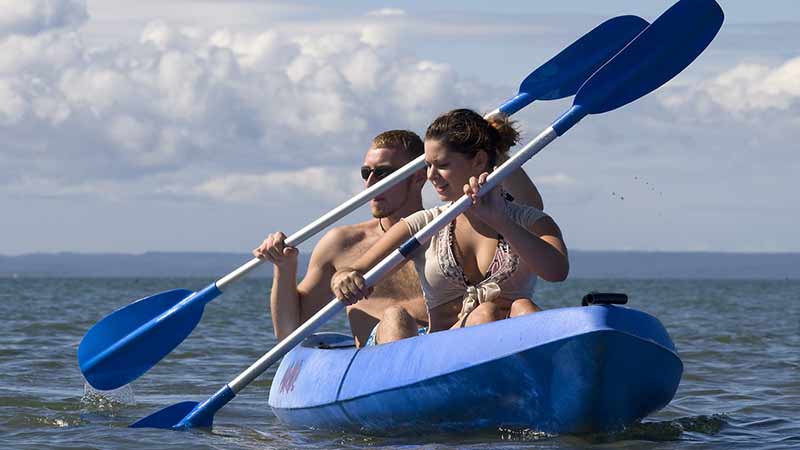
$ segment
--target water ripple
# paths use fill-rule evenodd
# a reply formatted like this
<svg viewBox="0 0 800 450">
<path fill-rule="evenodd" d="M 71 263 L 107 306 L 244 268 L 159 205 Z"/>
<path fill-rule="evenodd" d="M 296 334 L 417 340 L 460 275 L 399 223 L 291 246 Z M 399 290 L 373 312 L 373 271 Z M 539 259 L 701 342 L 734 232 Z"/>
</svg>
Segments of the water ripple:
<svg viewBox="0 0 800 450">
<path fill-rule="evenodd" d="M 65 279 L 31 280 L 0 280 L 0 404 L 0 429 L 5 447 L 61 450 L 78 448 L 157 449 L 259 449 L 280 448 L 327 449 L 397 448 L 552 449 L 628 449 L 737 448 L 763 450 L 800 448 L 800 379 L 797 375 L 800 368 L 800 283 L 791 281 L 571 280 L 562 284 L 543 284 L 538 295 L 545 307 L 575 306 L 584 293 L 591 290 L 628 292 L 631 306 L 657 316 L 670 332 L 684 362 L 684 376 L 674 400 L 663 410 L 617 433 L 575 436 L 555 436 L 532 430 L 499 429 L 458 435 L 428 435 L 385 438 L 348 433 L 334 433 L 286 427 L 275 419 L 265 404 L 274 371 L 274 366 L 216 415 L 214 431 L 179 432 L 131 429 L 126 425 L 159 409 L 184 400 L 204 400 L 275 344 L 267 311 L 268 280 L 246 280 L 206 307 L 205 315 L 193 334 L 163 361 L 136 382 L 113 394 L 88 390 L 77 368 L 75 353 L 84 331 L 107 313 L 143 296 L 178 287 L 202 289 L 211 279 Z M 326 330 L 346 330 L 345 318 L 338 317 L 325 326 Z"/>
</svg>

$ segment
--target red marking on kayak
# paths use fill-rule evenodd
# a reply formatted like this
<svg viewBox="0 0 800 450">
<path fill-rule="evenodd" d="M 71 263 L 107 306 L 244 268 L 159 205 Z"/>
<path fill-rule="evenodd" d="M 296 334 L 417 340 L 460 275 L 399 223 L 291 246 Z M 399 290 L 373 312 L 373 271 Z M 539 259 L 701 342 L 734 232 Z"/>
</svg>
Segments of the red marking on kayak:
<svg viewBox="0 0 800 450">
<path fill-rule="evenodd" d="M 301 360 L 293 363 L 286 371 L 281 381 L 280 386 L 280 392 L 285 393 L 293 391 L 295 387 L 295 383 L 299 375 L 302 365 L 303 361 Z"/>
</svg>

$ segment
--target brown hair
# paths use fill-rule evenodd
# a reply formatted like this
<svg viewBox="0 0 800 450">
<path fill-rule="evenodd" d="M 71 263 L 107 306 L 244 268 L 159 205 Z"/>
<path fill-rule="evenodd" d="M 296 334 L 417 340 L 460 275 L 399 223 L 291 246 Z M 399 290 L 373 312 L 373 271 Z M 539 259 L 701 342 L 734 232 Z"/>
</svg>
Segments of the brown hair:
<svg viewBox="0 0 800 450">
<path fill-rule="evenodd" d="M 426 131 L 425 139 L 438 140 L 450 150 L 463 154 L 471 159 L 481 150 L 485 151 L 489 158 L 489 168 L 493 167 L 498 160 L 499 156 L 507 154 L 510 148 L 519 141 L 519 134 L 513 123 L 505 116 L 495 115 L 487 120 L 472 110 L 466 109 L 456 109 L 443 114 L 433 121 Z"/>
<path fill-rule="evenodd" d="M 397 149 L 405 151 L 410 161 L 413 160 L 424 153 L 424 145 L 420 137 L 414 132 L 406 130 L 391 130 L 380 133 L 372 141 L 371 148 L 388 148 Z"/>
</svg>

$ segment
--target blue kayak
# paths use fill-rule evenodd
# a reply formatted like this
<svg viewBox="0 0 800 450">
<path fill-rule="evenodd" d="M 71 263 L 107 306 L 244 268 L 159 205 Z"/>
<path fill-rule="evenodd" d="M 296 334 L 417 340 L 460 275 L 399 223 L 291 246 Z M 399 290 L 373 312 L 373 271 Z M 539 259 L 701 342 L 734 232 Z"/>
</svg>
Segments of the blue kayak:
<svg viewBox="0 0 800 450">
<path fill-rule="evenodd" d="M 398 434 L 425 431 L 460 431 L 493 428 L 533 429 L 551 433 L 579 433 L 616 431 L 668 405 L 677 389 L 684 367 L 665 328 L 655 317 L 634 309 L 611 305 L 591 305 L 550 310 L 487 324 L 415 337 L 392 343 L 357 349 L 351 337 L 340 333 L 317 333 L 286 355 L 275 374 L 268 403 L 279 419 L 290 426 L 380 434 Z"/>
</svg>

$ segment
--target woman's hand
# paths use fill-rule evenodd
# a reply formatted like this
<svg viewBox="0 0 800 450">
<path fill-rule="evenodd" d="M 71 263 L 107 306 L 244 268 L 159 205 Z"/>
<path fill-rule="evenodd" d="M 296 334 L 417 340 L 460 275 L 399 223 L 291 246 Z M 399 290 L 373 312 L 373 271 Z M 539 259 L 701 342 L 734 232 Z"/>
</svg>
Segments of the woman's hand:
<svg viewBox="0 0 800 450">
<path fill-rule="evenodd" d="M 284 268 L 291 264 L 297 265 L 298 250 L 294 247 L 286 246 L 285 243 L 286 237 L 284 233 L 280 232 L 276 232 L 271 234 L 263 241 L 261 245 L 251 252 L 256 258 L 268 260 L 278 267 Z"/>
<path fill-rule="evenodd" d="M 491 226 L 502 224 L 506 219 L 506 210 L 505 199 L 502 198 L 500 186 L 499 185 L 481 197 L 479 195 L 484 185 L 489 174 L 485 172 L 478 177 L 470 177 L 469 182 L 464 187 L 464 194 L 470 196 L 472 200 L 472 208 L 466 213 L 469 215 L 475 215 L 477 218 Z"/>
<path fill-rule="evenodd" d="M 331 280 L 331 289 L 335 296 L 341 301 L 349 305 L 355 304 L 359 300 L 367 298 L 372 293 L 373 289 L 367 286 L 362 274 L 360 272 L 350 269 L 344 269 L 335 273 Z"/>
</svg>

